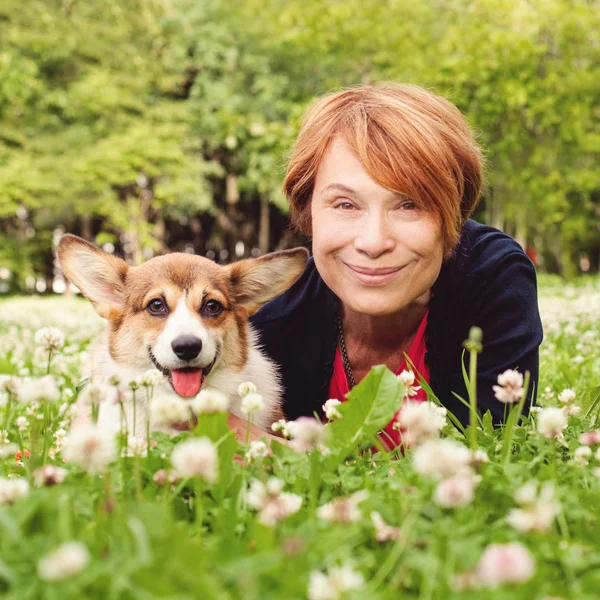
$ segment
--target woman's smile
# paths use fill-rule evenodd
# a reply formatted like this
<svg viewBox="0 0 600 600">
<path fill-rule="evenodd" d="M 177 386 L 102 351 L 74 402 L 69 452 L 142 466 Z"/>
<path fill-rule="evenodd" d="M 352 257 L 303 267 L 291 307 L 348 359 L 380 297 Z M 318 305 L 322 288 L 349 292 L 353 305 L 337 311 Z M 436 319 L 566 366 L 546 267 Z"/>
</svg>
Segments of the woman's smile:
<svg viewBox="0 0 600 600">
<path fill-rule="evenodd" d="M 371 286 L 382 286 L 391 282 L 403 267 L 370 268 L 354 265 L 341 261 L 348 269 L 350 273 L 364 285 Z"/>
</svg>

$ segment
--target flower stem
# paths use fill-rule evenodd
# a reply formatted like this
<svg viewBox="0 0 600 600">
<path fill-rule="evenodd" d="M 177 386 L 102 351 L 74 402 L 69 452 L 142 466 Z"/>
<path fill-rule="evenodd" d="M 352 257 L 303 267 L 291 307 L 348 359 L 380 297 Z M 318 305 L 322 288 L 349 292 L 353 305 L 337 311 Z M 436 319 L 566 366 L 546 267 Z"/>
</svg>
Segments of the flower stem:
<svg viewBox="0 0 600 600">
<path fill-rule="evenodd" d="M 477 450 L 477 378 L 477 357 L 478 353 L 475 349 L 471 349 L 470 354 L 469 377 L 469 388 L 468 392 L 469 398 L 469 416 L 470 414 L 469 421 L 470 426 L 469 429 L 470 447 L 472 451 Z"/>
<path fill-rule="evenodd" d="M 518 425 L 527 396 L 530 378 L 530 371 L 525 372 L 524 380 L 523 393 L 521 398 L 516 407 L 511 407 L 504 434 L 503 439 L 504 444 L 502 457 L 504 470 L 506 468 L 510 461 L 515 422 Z"/>
</svg>

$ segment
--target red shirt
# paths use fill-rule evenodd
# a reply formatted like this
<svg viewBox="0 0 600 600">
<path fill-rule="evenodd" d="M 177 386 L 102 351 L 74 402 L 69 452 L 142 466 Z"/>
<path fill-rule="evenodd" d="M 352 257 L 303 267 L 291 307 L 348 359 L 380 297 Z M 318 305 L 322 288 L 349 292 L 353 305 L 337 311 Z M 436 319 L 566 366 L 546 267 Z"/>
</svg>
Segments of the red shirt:
<svg viewBox="0 0 600 600">
<path fill-rule="evenodd" d="M 430 379 L 430 373 L 429 368 L 425 362 L 426 346 L 426 338 L 425 334 L 428 316 L 428 309 L 423 318 L 407 353 L 417 371 L 414 386 L 418 385 L 418 373 L 429 383 Z M 336 348 L 332 376 L 329 388 L 329 398 L 335 398 L 342 402 L 347 400 L 346 395 L 349 391 L 349 386 L 339 348 Z M 397 412 L 393 419 L 385 428 L 386 434 L 381 435 L 382 440 L 391 448 L 393 440 L 395 446 L 401 445 L 400 432 L 393 429 L 398 414 Z M 414 396 L 410 396 L 410 400 L 421 402 L 427 400 L 426 392 L 420 387 Z M 396 372 L 398 376 L 403 370 L 410 370 L 405 358 Z"/>
</svg>

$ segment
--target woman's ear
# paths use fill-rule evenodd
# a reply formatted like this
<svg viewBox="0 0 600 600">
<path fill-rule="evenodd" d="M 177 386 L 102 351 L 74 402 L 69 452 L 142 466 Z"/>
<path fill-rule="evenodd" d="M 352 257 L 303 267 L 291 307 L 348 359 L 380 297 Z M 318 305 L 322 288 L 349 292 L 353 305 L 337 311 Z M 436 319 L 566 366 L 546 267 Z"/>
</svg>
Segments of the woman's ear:
<svg viewBox="0 0 600 600">
<path fill-rule="evenodd" d="M 110 255 L 83 239 L 73 235 L 67 234 L 62 237 L 58 246 L 58 255 L 61 266 L 68 279 L 91 301 L 99 315 L 108 319 L 116 312 L 121 312 L 124 305 L 124 298 L 125 282 L 129 267 L 125 261 Z"/>
<path fill-rule="evenodd" d="M 304 270 L 309 256 L 308 251 L 304 248 L 296 248 L 289 250 L 281 251 L 268 254 L 256 259 L 248 259 L 239 261 L 227 267 L 229 271 L 231 286 L 236 303 L 240 304 L 248 310 L 249 314 L 253 314 L 265 303 L 287 290 L 300 276 Z"/>
</svg>

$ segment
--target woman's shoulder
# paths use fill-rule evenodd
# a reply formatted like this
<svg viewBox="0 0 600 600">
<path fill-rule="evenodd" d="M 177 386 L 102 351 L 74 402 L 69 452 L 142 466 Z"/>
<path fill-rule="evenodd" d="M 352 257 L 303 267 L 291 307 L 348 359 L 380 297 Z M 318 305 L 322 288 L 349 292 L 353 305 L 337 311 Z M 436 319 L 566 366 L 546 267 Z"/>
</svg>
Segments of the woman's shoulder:
<svg viewBox="0 0 600 600">
<path fill-rule="evenodd" d="M 533 264 L 517 241 L 505 233 L 491 226 L 482 224 L 468 218 L 465 224 L 457 247 L 452 257 L 444 265 L 441 271 L 447 271 L 454 276 L 463 277 L 482 276 L 493 274 L 507 264 L 516 263 L 528 265 L 533 269 Z"/>
</svg>

